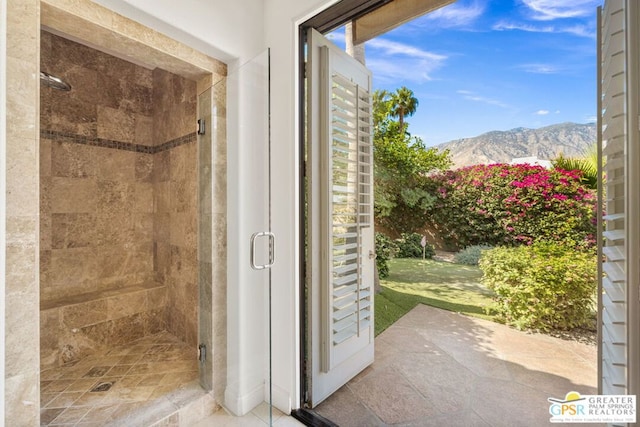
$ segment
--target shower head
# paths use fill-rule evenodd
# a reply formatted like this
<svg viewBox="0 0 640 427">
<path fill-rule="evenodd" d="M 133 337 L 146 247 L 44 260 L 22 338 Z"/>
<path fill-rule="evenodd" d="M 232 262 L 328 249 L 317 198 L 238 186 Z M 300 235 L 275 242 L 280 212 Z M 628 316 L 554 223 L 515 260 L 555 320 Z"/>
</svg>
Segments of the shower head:
<svg viewBox="0 0 640 427">
<path fill-rule="evenodd" d="M 42 84 L 49 87 L 59 90 L 66 91 L 70 91 L 72 86 L 60 78 L 47 73 L 40 70 L 40 79 Z"/>
</svg>

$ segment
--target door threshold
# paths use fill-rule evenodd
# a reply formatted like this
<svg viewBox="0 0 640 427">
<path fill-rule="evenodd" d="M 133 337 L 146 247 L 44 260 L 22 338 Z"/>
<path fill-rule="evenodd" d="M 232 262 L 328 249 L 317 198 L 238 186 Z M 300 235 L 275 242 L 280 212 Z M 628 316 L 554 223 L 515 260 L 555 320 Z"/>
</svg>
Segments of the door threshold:
<svg viewBox="0 0 640 427">
<path fill-rule="evenodd" d="M 312 427 L 339 427 L 337 424 L 318 414 L 311 410 L 302 408 L 291 411 L 291 416 L 301 422 L 307 426 Z"/>
</svg>

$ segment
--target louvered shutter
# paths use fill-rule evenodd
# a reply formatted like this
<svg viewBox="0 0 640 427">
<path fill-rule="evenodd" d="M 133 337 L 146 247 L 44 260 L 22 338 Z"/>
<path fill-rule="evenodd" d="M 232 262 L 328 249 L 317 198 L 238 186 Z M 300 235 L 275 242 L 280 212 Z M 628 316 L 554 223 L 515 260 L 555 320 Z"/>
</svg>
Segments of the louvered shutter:
<svg viewBox="0 0 640 427">
<path fill-rule="evenodd" d="M 374 350 L 373 290 L 374 268 L 373 183 L 373 166 L 371 94 L 371 73 L 362 65 L 335 46 L 315 30 L 308 31 L 307 109 L 307 177 L 308 203 L 307 302 L 308 311 L 307 324 L 308 405 L 316 405 L 373 362 Z"/>
<path fill-rule="evenodd" d="M 636 30 L 630 22 L 637 24 L 637 6 L 634 1 L 616 0 L 607 0 L 600 14 L 600 68 L 599 72 L 601 141 L 602 201 L 604 230 L 601 234 L 602 274 L 600 278 L 600 394 L 635 394 L 640 383 L 637 379 L 640 366 L 637 347 L 640 341 L 638 337 L 638 235 L 638 183 L 638 98 L 637 52 L 632 52 L 630 46 L 637 46 Z"/>
<path fill-rule="evenodd" d="M 370 95 L 367 87 L 363 87 L 335 70 L 329 69 L 331 62 L 327 61 L 325 78 L 329 79 L 330 95 L 327 99 L 328 108 L 323 109 L 328 115 L 326 121 L 330 126 L 330 134 L 326 140 L 326 162 L 323 169 L 329 172 L 324 181 L 328 211 L 326 229 L 329 233 L 326 237 L 325 244 L 327 257 L 325 267 L 326 271 L 328 320 L 325 330 L 325 350 L 323 368 L 326 372 L 347 358 L 351 352 L 340 350 L 341 346 L 349 347 L 349 341 L 362 335 L 368 338 L 370 334 L 372 300 L 371 283 L 364 281 L 362 267 L 364 254 L 361 229 L 371 226 L 371 193 L 372 189 L 370 127 Z"/>
</svg>

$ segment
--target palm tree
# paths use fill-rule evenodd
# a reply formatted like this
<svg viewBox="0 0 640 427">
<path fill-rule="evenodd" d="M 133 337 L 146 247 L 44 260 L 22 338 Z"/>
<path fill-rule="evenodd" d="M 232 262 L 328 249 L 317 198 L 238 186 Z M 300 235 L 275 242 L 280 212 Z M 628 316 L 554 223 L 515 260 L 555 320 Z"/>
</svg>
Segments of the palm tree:
<svg viewBox="0 0 640 427">
<path fill-rule="evenodd" d="M 390 95 L 388 91 L 384 90 L 378 89 L 373 92 L 372 96 L 373 112 L 373 116 L 374 126 L 378 125 L 387 119 L 390 113 Z"/>
<path fill-rule="evenodd" d="M 391 102 L 392 106 L 391 111 L 391 115 L 398 118 L 401 132 L 404 131 L 404 118 L 407 116 L 412 116 L 416 111 L 419 103 L 418 99 L 414 97 L 413 91 L 404 86 L 398 89 L 397 89 L 395 93 L 391 95 Z"/>
<path fill-rule="evenodd" d="M 597 165 L 598 157 L 597 146 L 593 143 L 584 153 L 582 157 L 576 158 L 565 157 L 560 153 L 552 162 L 554 168 L 558 169 L 569 170 L 567 171 L 576 170 L 582 172 L 582 181 L 589 189 L 597 189 L 598 177 L 598 169 Z"/>
</svg>

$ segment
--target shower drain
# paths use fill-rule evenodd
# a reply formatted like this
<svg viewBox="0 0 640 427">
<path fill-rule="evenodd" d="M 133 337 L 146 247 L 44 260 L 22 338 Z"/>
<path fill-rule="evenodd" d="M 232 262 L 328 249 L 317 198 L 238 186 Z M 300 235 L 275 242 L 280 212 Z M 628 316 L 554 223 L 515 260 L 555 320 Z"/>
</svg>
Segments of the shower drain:
<svg viewBox="0 0 640 427">
<path fill-rule="evenodd" d="M 103 382 L 96 385 L 92 390 L 91 388 L 90 392 L 102 392 L 107 391 L 113 386 L 114 382 Z"/>
</svg>

